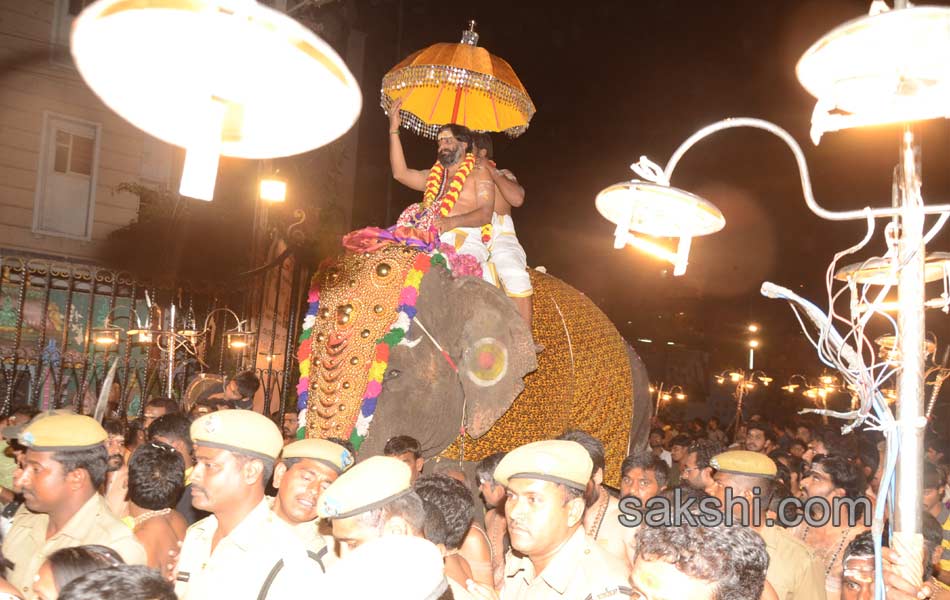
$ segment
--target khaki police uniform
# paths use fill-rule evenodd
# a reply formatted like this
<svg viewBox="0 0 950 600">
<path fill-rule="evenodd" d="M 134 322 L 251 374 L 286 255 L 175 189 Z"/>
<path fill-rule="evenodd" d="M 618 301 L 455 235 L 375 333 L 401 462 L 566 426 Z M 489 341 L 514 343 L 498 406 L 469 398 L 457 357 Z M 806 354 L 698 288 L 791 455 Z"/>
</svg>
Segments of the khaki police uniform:
<svg viewBox="0 0 950 600">
<path fill-rule="evenodd" d="M 370 510 L 381 507 L 402 496 L 412 492 L 411 471 L 408 465 L 395 458 L 386 456 L 373 456 L 355 465 L 344 473 L 321 494 L 318 503 L 318 517 L 326 519 L 346 519 Z"/>
<path fill-rule="evenodd" d="M 235 528 L 217 542 L 212 551 L 212 543 L 219 525 L 217 518 L 213 515 L 199 521 L 188 529 L 181 549 L 176 576 L 175 592 L 180 600 L 222 598 L 235 600 L 265 598 L 273 599 L 298 598 L 303 591 L 318 595 L 323 573 L 320 563 L 309 555 L 303 543 L 288 525 L 273 513 L 266 498 L 262 499 Z M 201 417 L 191 425 L 191 436 L 196 446 L 218 448 L 267 461 L 276 461 L 284 441 L 278 427 L 263 415 L 238 409 L 215 412 Z"/>
<path fill-rule="evenodd" d="M 583 526 L 578 526 L 557 552 L 542 572 L 536 573 L 529 556 L 516 556 L 512 550 L 506 556 L 505 579 L 500 596 L 502 600 L 628 599 L 633 593 L 628 581 L 628 567 L 623 561 L 608 553 L 587 536 Z M 524 445 L 508 453 L 497 466 L 494 475 L 496 481 L 507 487 L 511 478 L 542 479 L 584 491 L 589 481 L 593 464 L 587 451 L 577 442 L 562 440 L 547 440 Z"/>
<path fill-rule="evenodd" d="M 303 543 L 285 522 L 278 518 L 263 499 L 228 535 L 221 539 L 212 552 L 211 545 L 219 524 L 214 515 L 201 520 L 189 528 L 181 550 L 176 579 L 176 593 L 181 600 L 222 598 L 235 599 L 257 599 L 263 589 L 267 599 L 299 598 L 303 590 L 316 593 L 323 573 L 319 563 L 309 556 Z"/>
<path fill-rule="evenodd" d="M 780 600 L 822 600 L 826 598 L 823 568 L 809 547 L 778 526 L 770 527 L 766 526 L 754 530 L 764 539 L 770 560 L 766 580 L 773 588 Z M 773 479 L 777 473 L 777 467 L 772 459 L 761 453 L 742 450 L 731 450 L 715 456 L 710 460 L 710 465 L 718 471 L 732 474 Z"/>
<path fill-rule="evenodd" d="M 352 454 L 345 448 L 335 443 L 320 439 L 312 438 L 293 442 L 284 447 L 281 456 L 282 461 L 293 459 L 307 459 L 315 461 L 332 471 L 338 476 L 352 465 L 354 461 Z M 302 540 L 309 551 L 320 556 L 325 567 L 334 562 L 333 541 L 332 537 L 322 535 L 320 531 L 320 521 L 319 517 L 311 521 L 303 523 L 289 523 L 297 536 Z M 272 509 L 276 499 L 270 498 L 270 505 Z"/>
<path fill-rule="evenodd" d="M 584 529 L 579 527 L 540 574 L 534 572 L 533 564 L 527 556 L 517 557 L 510 550 L 506 557 L 505 578 L 500 600 L 551 600 L 592 598 L 597 599 L 628 599 L 633 593 L 627 578 L 628 569 L 623 562 L 607 552 L 587 537 Z"/>
<path fill-rule="evenodd" d="M 385 598 L 389 600 L 434 600 L 451 587 L 455 600 L 474 600 L 473 596 L 459 584 L 445 576 L 443 556 L 433 544 L 423 538 L 399 535 L 386 535 L 359 546 L 328 570 L 326 598 Z M 318 515 L 323 519 L 348 519 L 382 506 L 412 491 L 410 468 L 400 460 L 385 456 L 374 456 L 363 461 L 345 472 L 321 494 L 318 504 Z"/>
<path fill-rule="evenodd" d="M 7 578 L 27 600 L 35 597 L 32 590 L 34 578 L 40 567 L 49 555 L 59 549 L 88 544 L 98 544 L 112 548 L 129 564 L 145 565 L 148 561 L 145 550 L 132 533 L 109 509 L 103 497 L 95 492 L 56 534 L 47 539 L 49 518 L 47 514 L 30 512 L 24 504 L 16 513 L 10 531 L 3 544 L 3 555 L 8 564 Z M 104 444 L 107 434 L 100 424 L 90 417 L 71 414 L 43 415 L 42 419 L 35 419 L 17 434 L 21 443 L 32 450 L 40 452 L 71 451 L 89 449 Z"/>
<path fill-rule="evenodd" d="M 311 521 L 307 521 L 303 523 L 288 523 L 284 521 L 297 538 L 302 542 L 307 551 L 320 556 L 322 558 L 331 551 L 326 539 L 320 533 L 320 519 L 318 518 Z M 268 496 L 265 500 L 269 509 L 274 510 L 274 498 Z"/>
</svg>

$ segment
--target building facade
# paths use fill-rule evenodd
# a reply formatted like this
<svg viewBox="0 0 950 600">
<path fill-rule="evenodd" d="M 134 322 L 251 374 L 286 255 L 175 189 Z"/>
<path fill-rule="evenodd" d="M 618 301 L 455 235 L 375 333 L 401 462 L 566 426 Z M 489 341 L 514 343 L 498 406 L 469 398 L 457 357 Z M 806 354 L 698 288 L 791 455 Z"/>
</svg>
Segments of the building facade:
<svg viewBox="0 0 950 600">
<path fill-rule="evenodd" d="M 83 82 L 72 63 L 68 49 L 70 31 L 74 18 L 91 0 L 1 0 L 0 5 L 0 44 L 4 67 L 0 75 L 0 249 L 61 258 L 95 260 L 102 243 L 110 233 L 137 219 L 138 197 L 115 189 L 121 183 L 142 183 L 152 186 L 170 186 L 176 153 L 174 148 L 141 132 L 108 109 Z"/>
</svg>

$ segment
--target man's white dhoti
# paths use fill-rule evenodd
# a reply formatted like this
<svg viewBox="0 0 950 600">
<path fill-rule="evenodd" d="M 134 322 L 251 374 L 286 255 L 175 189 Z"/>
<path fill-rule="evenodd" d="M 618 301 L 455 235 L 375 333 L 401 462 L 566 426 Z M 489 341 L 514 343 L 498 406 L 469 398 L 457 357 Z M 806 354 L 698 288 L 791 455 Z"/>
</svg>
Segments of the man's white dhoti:
<svg viewBox="0 0 950 600">
<path fill-rule="evenodd" d="M 489 248 L 489 266 L 497 278 L 496 285 L 500 282 L 502 288 L 509 297 L 526 297 L 534 294 L 527 269 L 526 254 L 517 237 L 511 216 L 493 213 L 492 222 L 492 238 Z"/>
<path fill-rule="evenodd" d="M 492 274 L 488 261 L 489 257 L 489 250 L 481 240 L 481 228 L 475 227 L 459 227 L 451 230 L 440 235 L 440 241 L 453 246 L 457 253 L 470 255 L 476 258 L 482 270 L 482 279 L 494 285 L 498 285 Z"/>
</svg>

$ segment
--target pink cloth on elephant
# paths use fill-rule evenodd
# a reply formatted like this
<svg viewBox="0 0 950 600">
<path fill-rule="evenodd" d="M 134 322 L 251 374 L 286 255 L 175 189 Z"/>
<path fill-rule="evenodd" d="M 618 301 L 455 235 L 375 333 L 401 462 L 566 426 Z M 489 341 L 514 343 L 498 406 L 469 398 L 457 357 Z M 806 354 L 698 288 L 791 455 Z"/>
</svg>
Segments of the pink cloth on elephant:
<svg viewBox="0 0 950 600">
<path fill-rule="evenodd" d="M 412 287 L 407 287 L 402 290 L 400 294 L 399 301 L 400 305 L 414 305 L 417 299 L 418 293 L 416 289 Z"/>
<path fill-rule="evenodd" d="M 401 226 L 396 226 L 388 229 L 382 229 L 375 227 L 368 227 L 350 233 L 344 236 L 342 243 L 347 250 L 360 253 L 372 252 L 391 244 L 398 243 L 430 254 L 436 248 L 445 256 L 450 269 L 455 276 L 465 276 L 482 277 L 482 268 L 475 257 L 470 255 L 457 253 L 452 245 L 439 242 L 437 231 L 433 229 L 423 229 Z"/>
</svg>

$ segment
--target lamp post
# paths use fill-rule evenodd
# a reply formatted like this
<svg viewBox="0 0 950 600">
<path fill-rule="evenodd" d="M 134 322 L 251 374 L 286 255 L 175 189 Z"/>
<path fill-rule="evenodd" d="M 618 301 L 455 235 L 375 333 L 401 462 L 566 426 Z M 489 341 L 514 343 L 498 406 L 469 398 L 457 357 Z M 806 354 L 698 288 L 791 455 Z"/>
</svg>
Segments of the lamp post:
<svg viewBox="0 0 950 600">
<path fill-rule="evenodd" d="M 755 339 L 748 341 L 749 353 L 749 360 L 748 367 L 750 370 L 754 369 L 754 357 L 755 349 L 759 347 L 759 341 Z"/>
<path fill-rule="evenodd" d="M 716 382 L 720 385 L 726 385 L 727 381 L 736 385 L 733 394 L 736 401 L 736 415 L 734 423 L 735 430 L 737 430 L 742 421 L 743 403 L 746 395 L 755 389 L 760 383 L 767 388 L 774 379 L 761 370 L 754 370 L 746 371 L 742 369 L 727 369 L 716 376 Z"/>
<path fill-rule="evenodd" d="M 686 400 L 687 396 L 681 385 L 673 385 L 664 390 L 665 383 L 661 382 L 654 386 L 652 383 L 649 387 L 649 391 L 656 394 L 655 408 L 654 417 L 658 417 L 663 402 L 669 402 L 673 400 Z"/>
<path fill-rule="evenodd" d="M 247 329 L 247 320 L 242 320 L 232 309 L 223 307 L 212 310 L 206 316 L 203 327 L 200 331 L 186 323 L 182 329 L 177 328 L 176 306 L 171 303 L 167 320 L 157 306 L 155 311 L 150 311 L 150 319 L 144 324 L 139 322 L 136 314 L 136 325 L 125 330 L 115 326 L 107 316 L 104 327 L 93 330 L 95 344 L 110 348 L 118 345 L 122 333 L 132 342 L 154 344 L 166 357 L 166 397 L 172 397 L 176 352 L 182 349 L 197 357 L 197 346 L 200 340 L 210 332 L 211 318 L 219 312 L 234 318 L 236 325 L 224 332 L 228 349 L 243 350 L 257 334 Z"/>
<path fill-rule="evenodd" d="M 826 373 L 810 380 L 806 376 L 799 374 L 794 374 L 789 377 L 788 382 L 782 389 L 789 393 L 795 393 L 801 388 L 801 395 L 813 402 L 817 410 L 821 413 L 823 422 L 827 423 L 828 397 L 834 394 L 852 391 L 842 385 L 837 376 Z M 809 408 L 804 412 L 810 412 Z"/>
<path fill-rule="evenodd" d="M 893 219 L 888 281 L 898 288 L 897 331 L 901 360 L 898 382 L 896 430 L 886 436 L 890 452 L 897 448 L 896 495 L 889 505 L 895 508 L 893 545 L 907 566 L 901 573 L 911 584 L 921 584 L 923 545 L 920 514 L 924 422 L 924 321 L 925 243 L 950 217 L 950 204 L 925 206 L 922 199 L 918 147 L 911 127 L 905 124 L 900 141 L 900 159 L 895 173 L 892 206 L 848 211 L 831 211 L 821 206 L 813 196 L 804 153 L 788 132 L 763 120 L 741 118 L 717 122 L 694 133 L 674 152 L 665 169 L 643 157 L 631 168 L 645 180 L 616 184 L 598 194 L 597 209 L 616 225 L 615 246 L 630 244 L 631 231 L 676 238 L 660 228 L 643 232 L 642 223 L 652 221 L 643 211 L 665 212 L 666 221 L 677 220 L 670 213 L 674 206 L 689 214 L 677 215 L 683 223 L 696 223 L 714 212 L 702 199 L 669 185 L 674 169 L 687 150 L 711 134 L 737 127 L 750 127 L 768 131 L 783 140 L 792 151 L 798 164 L 805 203 L 820 218 L 831 220 L 860 220 L 872 225 L 875 218 Z M 812 140 L 817 144 L 824 133 L 857 126 L 896 123 L 950 116 L 950 71 L 946 57 L 950 52 L 950 7 L 911 7 L 906 0 L 895 0 L 895 11 L 874 2 L 871 15 L 845 23 L 816 42 L 799 61 L 796 71 L 799 81 L 818 100 L 812 118 Z M 863 419 L 872 408 L 886 419 L 892 419 L 886 406 L 881 407 L 880 383 L 861 373 L 850 375 L 860 381 Z M 683 274 L 687 263 L 689 234 L 700 235 L 713 232 L 696 226 L 691 231 L 681 231 L 681 249 L 686 240 L 686 251 L 669 257 L 677 267 L 673 275 Z M 930 214 L 942 214 L 936 225 L 924 236 L 924 217 Z M 862 360 L 849 345 L 847 363 Z M 877 578 L 876 597 L 884 598 L 882 578 Z M 876 522 L 875 541 L 879 546 L 882 522 Z M 874 519 L 883 519 L 883 501 Z M 825 324 L 821 334 L 834 330 L 831 324 Z M 891 473 L 887 472 L 881 485 L 884 490 Z M 659 197 L 676 198 L 661 204 Z M 771 286 L 763 293 L 772 294 L 775 286 Z M 847 345 L 836 336 L 838 346 Z"/>
</svg>

